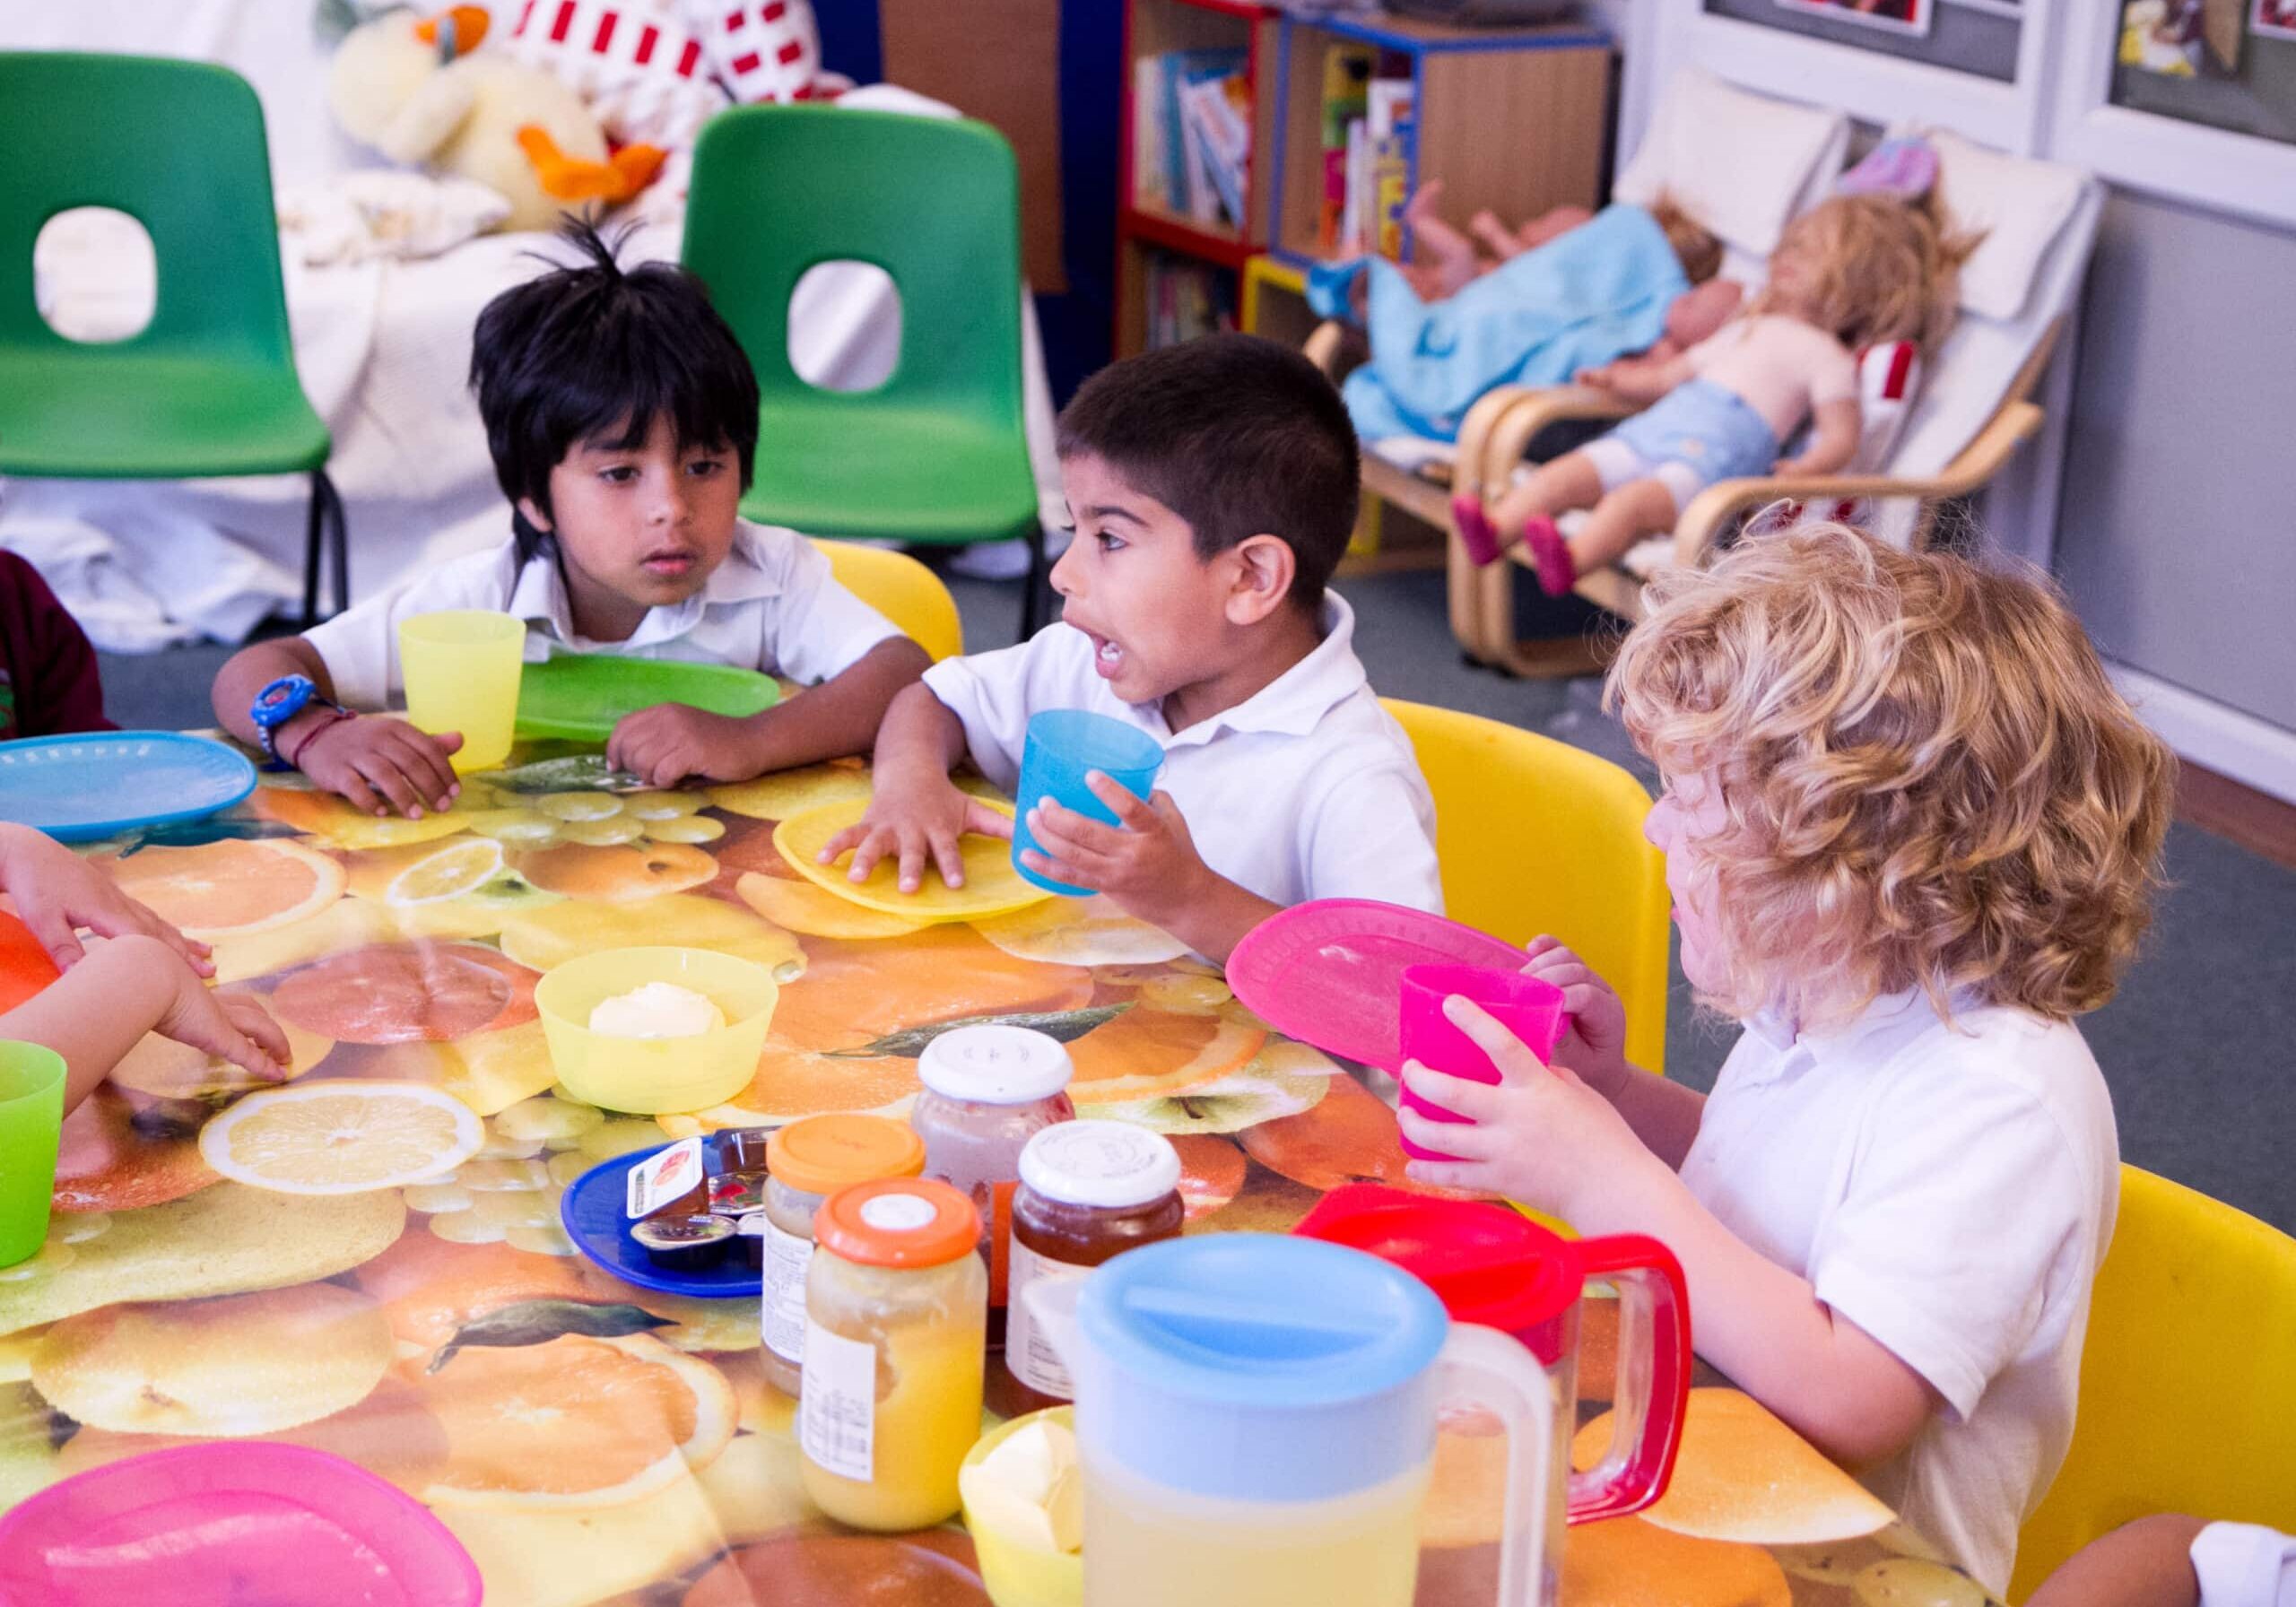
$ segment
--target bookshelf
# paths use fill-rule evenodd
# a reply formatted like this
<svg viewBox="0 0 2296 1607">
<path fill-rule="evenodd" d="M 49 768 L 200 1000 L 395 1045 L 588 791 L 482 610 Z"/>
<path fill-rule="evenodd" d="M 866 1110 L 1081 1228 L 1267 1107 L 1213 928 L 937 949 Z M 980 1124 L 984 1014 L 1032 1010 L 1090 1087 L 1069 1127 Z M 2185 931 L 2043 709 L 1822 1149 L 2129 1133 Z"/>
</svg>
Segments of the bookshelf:
<svg viewBox="0 0 2296 1607">
<path fill-rule="evenodd" d="M 1274 97 L 1268 91 L 1278 38 L 1278 13 L 1253 0 L 1126 0 L 1118 207 L 1115 347 L 1119 356 L 1144 351 L 1158 324 L 1160 301 L 1170 304 L 1171 281 L 1207 292 L 1206 316 L 1233 323 L 1240 302 L 1243 264 L 1265 246 L 1261 232 L 1266 214 L 1266 157 L 1274 139 Z M 1239 180 L 1240 217 L 1224 206 L 1213 219 L 1191 215 L 1166 194 L 1168 164 L 1163 149 L 1144 149 L 1142 117 L 1154 117 L 1159 131 L 1172 126 L 1161 103 L 1144 111 L 1138 91 L 1144 64 L 1185 53 L 1226 52 L 1237 61 L 1248 105 L 1249 149 Z"/>
<path fill-rule="evenodd" d="M 1472 28 L 1376 13 L 1283 20 L 1278 30 L 1273 73 L 1280 102 L 1271 153 L 1269 248 L 1281 257 L 1300 263 L 1325 254 L 1319 234 L 1325 197 L 1324 107 L 1328 66 L 1335 56 L 1369 57 L 1379 80 L 1409 80 L 1413 133 L 1403 152 L 1402 196 L 1429 178 L 1443 180 L 1442 212 L 1460 225 L 1482 208 L 1516 223 L 1561 204 L 1598 206 L 1609 115 L 1612 41 L 1602 29 L 1581 22 L 1513 27 Z"/>
</svg>

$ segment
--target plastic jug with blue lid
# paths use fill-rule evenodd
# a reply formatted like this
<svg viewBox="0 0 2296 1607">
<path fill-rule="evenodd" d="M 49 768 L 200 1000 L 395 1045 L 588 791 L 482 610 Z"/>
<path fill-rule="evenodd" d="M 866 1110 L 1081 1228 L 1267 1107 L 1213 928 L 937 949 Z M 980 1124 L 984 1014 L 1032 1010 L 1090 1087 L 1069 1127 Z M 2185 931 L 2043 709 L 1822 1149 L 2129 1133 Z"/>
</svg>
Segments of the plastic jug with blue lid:
<svg viewBox="0 0 2296 1607">
<path fill-rule="evenodd" d="M 1321 1607 L 1408 1607 L 1416 1585 L 1419 1514 L 1431 1467 L 1439 1408 L 1470 1403 L 1499 1416 L 1509 1433 L 1508 1528 L 1501 1547 L 1499 1602 L 1518 1607 L 1552 1600 L 1554 1569 L 1545 1552 L 1552 1498 L 1560 1489 L 1552 1388 L 1535 1357 L 1497 1331 L 1451 1323 L 1435 1295 L 1400 1268 L 1356 1249 L 1291 1237 L 1239 1233 L 1175 1239 L 1126 1253 L 1080 1280 L 1032 1285 L 1027 1297 L 1075 1379 L 1075 1428 L 1084 1481 L 1085 1607 L 1258 1607 L 1270 1601 L 1314 1601 Z"/>
</svg>

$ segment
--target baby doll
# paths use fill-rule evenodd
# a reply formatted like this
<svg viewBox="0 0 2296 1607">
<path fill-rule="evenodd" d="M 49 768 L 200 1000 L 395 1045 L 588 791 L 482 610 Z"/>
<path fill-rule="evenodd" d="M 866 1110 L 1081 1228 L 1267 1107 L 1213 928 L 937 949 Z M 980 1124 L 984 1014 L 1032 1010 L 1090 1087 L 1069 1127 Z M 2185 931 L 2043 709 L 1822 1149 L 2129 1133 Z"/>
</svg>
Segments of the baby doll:
<svg viewBox="0 0 2296 1607">
<path fill-rule="evenodd" d="M 1588 446 L 1542 465 L 1489 508 L 1464 495 L 1453 506 L 1463 545 L 1474 563 L 1489 564 L 1518 539 L 1527 543 L 1543 591 L 1558 596 L 1570 590 L 1580 572 L 1611 563 L 1644 535 L 1667 531 L 1696 492 L 1723 479 L 1753 474 L 1819 475 L 1840 469 L 1856 452 L 1861 432 L 1856 351 L 1874 343 L 1908 339 L 1933 352 L 1950 327 L 1965 245 L 1946 238 L 1935 208 L 1873 193 L 1836 195 L 1790 223 L 1769 261 L 1769 284 L 1744 312 L 1680 354 L 1625 359 L 1579 372 L 1577 381 L 1650 406 Z M 1554 515 L 1578 508 L 1594 510 L 1584 529 L 1567 542 L 1554 526 Z M 1806 421 L 1813 424 L 1810 443 L 1791 459 L 1779 454 Z"/>
</svg>

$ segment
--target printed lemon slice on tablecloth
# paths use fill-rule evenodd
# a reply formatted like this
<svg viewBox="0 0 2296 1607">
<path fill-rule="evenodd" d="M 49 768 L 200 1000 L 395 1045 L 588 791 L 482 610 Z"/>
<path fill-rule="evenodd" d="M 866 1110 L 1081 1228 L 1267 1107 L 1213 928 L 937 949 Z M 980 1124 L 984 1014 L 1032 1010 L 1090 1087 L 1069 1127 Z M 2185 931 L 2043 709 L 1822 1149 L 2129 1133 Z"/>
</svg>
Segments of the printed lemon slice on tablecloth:
<svg viewBox="0 0 2296 1607">
<path fill-rule="evenodd" d="M 999 949 L 1021 958 L 1051 962 L 1091 966 L 1115 965 L 1148 966 L 1178 959 L 1189 951 L 1187 944 L 1124 912 L 1102 894 L 1082 899 L 1056 897 L 1014 913 L 978 921 L 975 929 Z"/>
<path fill-rule="evenodd" d="M 193 847 L 145 848 L 131 856 L 102 855 L 97 860 L 125 891 L 198 941 L 229 940 L 284 926 L 318 913 L 341 897 L 347 882 L 344 866 L 329 856 L 291 840 L 225 838 Z"/>
<path fill-rule="evenodd" d="M 234 1181 L 294 1195 L 349 1194 L 414 1184 L 459 1165 L 475 1154 L 485 1141 L 484 1125 L 471 1108 L 435 1088 L 418 1083 L 360 1081 L 306 1084 L 248 1096 L 206 1125 L 200 1134 L 201 1153 L 213 1170 Z"/>
<path fill-rule="evenodd" d="M 863 907 L 911 920 L 935 922 L 979 919 L 1029 907 L 1054 896 L 1024 879 L 1013 865 L 1007 841 L 968 832 L 959 842 L 966 883 L 961 888 L 948 888 L 936 871 L 927 871 L 918 891 L 905 894 L 898 887 L 898 866 L 891 856 L 879 861 L 866 880 L 857 884 L 848 878 L 849 854 L 829 864 L 819 864 L 816 856 L 838 833 L 859 821 L 867 809 L 867 799 L 847 799 L 780 821 L 774 832 L 773 843 L 788 866 L 831 892 Z M 990 806 L 1010 818 L 1010 809 L 988 800 Z"/>
<path fill-rule="evenodd" d="M 412 908 L 452 899 L 474 891 L 504 873 L 504 852 L 501 843 L 483 837 L 465 837 L 442 844 L 425 843 L 403 847 L 360 852 L 348 862 L 348 889 L 353 895 L 375 899 L 395 908 Z"/>
</svg>

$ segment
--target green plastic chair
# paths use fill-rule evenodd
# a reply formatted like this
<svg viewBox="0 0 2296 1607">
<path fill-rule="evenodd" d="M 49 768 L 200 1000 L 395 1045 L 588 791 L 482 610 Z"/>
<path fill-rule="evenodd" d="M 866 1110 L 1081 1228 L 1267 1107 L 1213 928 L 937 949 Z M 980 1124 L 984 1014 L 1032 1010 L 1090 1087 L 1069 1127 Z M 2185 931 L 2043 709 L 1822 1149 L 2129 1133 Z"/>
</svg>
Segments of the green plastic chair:
<svg viewBox="0 0 2296 1607">
<path fill-rule="evenodd" d="M 1013 152 L 1002 135 L 979 122 L 801 105 L 760 105 L 723 111 L 704 126 L 695 150 L 683 253 L 750 356 L 762 395 L 754 485 L 741 505 L 744 516 L 818 535 L 873 537 L 921 544 L 960 544 L 1022 536 L 1031 553 L 1022 632 L 1037 628 L 1045 578 L 1045 545 L 1022 418 L 1018 179 Z M 810 267 L 836 259 L 873 263 L 891 275 L 901 299 L 900 347 L 892 374 L 866 392 L 824 391 L 800 379 L 788 360 L 787 311 L 796 282 Z"/>
<path fill-rule="evenodd" d="M 249 84 L 217 65 L 145 57 L 52 52 L 0 53 L 0 104 L 16 112 L 0 145 L 0 473 L 35 478 L 169 479 L 281 473 L 310 474 L 304 603 L 306 622 L 317 616 L 323 534 L 331 537 L 336 608 L 348 606 L 347 538 L 342 501 L 325 473 L 331 436 L 300 388 L 292 359 L 261 107 Z M 150 235 L 157 265 L 156 308 L 144 331 L 118 343 L 74 343 L 51 330 L 35 306 L 33 252 L 41 228 L 59 212 L 93 204 L 134 216 Z"/>
</svg>

